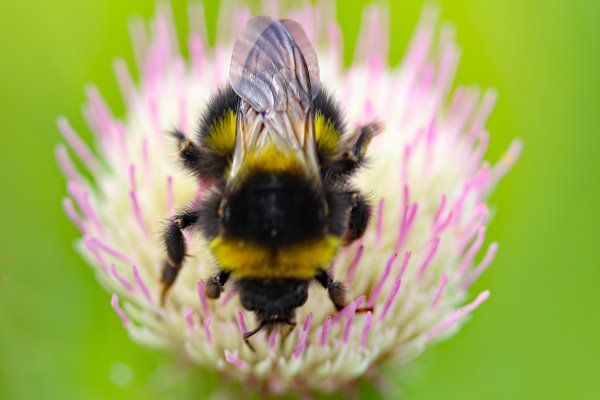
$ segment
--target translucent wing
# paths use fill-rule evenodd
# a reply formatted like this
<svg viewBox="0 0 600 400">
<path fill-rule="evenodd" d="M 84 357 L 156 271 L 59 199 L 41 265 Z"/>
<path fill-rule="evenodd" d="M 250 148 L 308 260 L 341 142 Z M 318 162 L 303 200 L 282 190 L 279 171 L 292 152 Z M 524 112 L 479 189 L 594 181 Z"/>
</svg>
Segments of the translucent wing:
<svg viewBox="0 0 600 400">
<path fill-rule="evenodd" d="M 292 94 L 304 101 L 313 99 L 317 96 L 319 89 L 319 70 L 316 54 L 300 25 L 290 20 L 277 21 L 265 16 L 259 16 L 250 20 L 245 30 L 235 44 L 231 64 L 229 77 L 232 86 L 238 95 L 247 101 L 258 112 L 266 112 L 270 110 L 282 111 L 288 94 Z"/>
<path fill-rule="evenodd" d="M 246 28 L 234 46 L 229 76 L 231 85 L 242 101 L 238 118 L 238 130 L 236 134 L 236 148 L 231 173 L 235 174 L 245 152 L 249 148 L 261 147 L 273 142 L 281 151 L 292 152 L 305 163 L 312 172 L 318 171 L 314 141 L 313 125 L 310 114 L 313 99 L 317 96 L 319 89 L 319 70 L 316 54 L 300 25 L 290 20 L 277 21 L 261 15 L 250 20 Z"/>
</svg>

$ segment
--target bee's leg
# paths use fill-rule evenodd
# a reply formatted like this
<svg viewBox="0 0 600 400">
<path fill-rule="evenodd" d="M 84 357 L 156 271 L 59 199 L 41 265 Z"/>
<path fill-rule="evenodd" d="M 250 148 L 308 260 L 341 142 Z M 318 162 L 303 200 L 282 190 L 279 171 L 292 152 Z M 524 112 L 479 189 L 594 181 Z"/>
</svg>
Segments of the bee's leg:
<svg viewBox="0 0 600 400">
<path fill-rule="evenodd" d="M 161 303 L 164 304 L 169 288 L 173 285 L 185 259 L 186 255 L 186 247 L 183 235 L 182 230 L 196 223 L 198 216 L 198 211 L 193 211 L 177 215 L 169 224 L 165 230 L 163 235 L 163 239 L 167 254 L 167 258 L 163 264 L 161 280 L 163 286 L 161 296 Z"/>
<path fill-rule="evenodd" d="M 318 274 L 314 277 L 322 286 L 328 290 L 328 294 L 330 299 L 333 303 L 337 310 L 340 311 L 347 306 L 346 293 L 344 288 L 341 282 L 335 281 L 331 278 L 325 270 L 320 270 Z M 356 310 L 356 312 L 364 312 L 371 311 L 374 309 L 371 307 L 361 307 Z"/>
<path fill-rule="evenodd" d="M 371 207 L 364 196 L 358 192 L 353 192 L 351 195 L 351 206 L 348 223 L 346 230 L 343 237 L 344 244 L 349 244 L 363 236 L 368 224 L 371 214 Z"/>
<path fill-rule="evenodd" d="M 346 297 L 344 288 L 341 282 L 335 281 L 331 278 L 325 270 L 320 270 L 315 278 L 324 288 L 328 290 L 328 294 L 330 299 L 338 311 L 342 310 L 346 305 Z"/>
<path fill-rule="evenodd" d="M 198 173 L 197 169 L 200 161 L 202 157 L 201 151 L 196 144 L 186 137 L 180 130 L 175 130 L 170 133 L 177 141 L 179 156 L 181 162 L 184 167 L 191 172 L 196 174 Z"/>
<path fill-rule="evenodd" d="M 264 328 L 267 324 L 266 320 L 262 320 L 253 330 L 249 331 L 243 333 L 243 338 L 247 346 L 248 346 L 254 353 L 255 349 L 250 342 L 249 339 L 254 335 Z"/>
<path fill-rule="evenodd" d="M 198 145 L 188 138 L 180 130 L 175 130 L 170 133 L 177 140 L 180 162 L 183 167 L 198 178 L 210 182 L 221 179 L 225 170 L 229 164 L 229 157 L 205 146 Z"/>
<path fill-rule="evenodd" d="M 286 320 L 282 322 L 288 326 L 288 330 L 282 336 L 282 342 L 286 340 L 287 338 L 295 328 L 297 324 L 298 323 L 294 320 Z"/>
<path fill-rule="evenodd" d="M 362 164 L 365 158 L 367 149 L 369 145 L 372 140 L 382 129 L 381 125 L 377 122 L 373 122 L 359 127 L 355 134 L 352 136 L 356 138 L 352 146 L 351 151 L 344 154 L 350 161 L 353 161 L 358 164 Z"/>
<path fill-rule="evenodd" d="M 367 148 L 371 141 L 381 130 L 380 124 L 374 122 L 360 127 L 354 132 L 350 134 L 343 145 L 347 150 L 343 152 L 335 159 L 328 160 L 325 164 L 324 176 L 327 178 L 349 176 L 358 170 L 365 163 Z"/>
<path fill-rule="evenodd" d="M 205 282 L 205 286 L 206 296 L 211 299 L 215 299 L 219 298 L 224 286 L 229 278 L 231 272 L 226 270 L 221 270 L 215 275 L 210 278 Z"/>
</svg>

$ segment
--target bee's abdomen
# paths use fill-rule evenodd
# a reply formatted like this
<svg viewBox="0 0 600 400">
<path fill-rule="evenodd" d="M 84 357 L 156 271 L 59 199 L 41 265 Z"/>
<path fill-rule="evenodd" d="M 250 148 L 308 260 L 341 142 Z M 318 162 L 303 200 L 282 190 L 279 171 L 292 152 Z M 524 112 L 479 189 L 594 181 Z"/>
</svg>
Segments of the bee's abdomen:
<svg viewBox="0 0 600 400">
<path fill-rule="evenodd" d="M 324 209 L 327 199 L 316 190 L 306 178 L 290 173 L 281 173 L 259 172 L 255 171 L 247 177 L 239 189 L 224 195 L 225 200 L 221 212 L 221 224 L 218 235 L 210 241 L 209 248 L 217 263 L 221 268 L 230 271 L 234 279 L 312 279 L 319 270 L 327 266 L 339 248 L 341 241 L 341 229 L 328 230 L 333 226 Z M 342 215 L 343 210 L 333 206 L 329 211 Z"/>
<path fill-rule="evenodd" d="M 310 281 L 297 279 L 242 279 L 237 281 L 235 285 L 238 290 L 241 303 L 246 310 L 253 311 L 257 314 L 259 320 L 272 321 L 281 321 L 293 318 L 293 310 L 305 304 L 308 297 L 308 289 Z"/>
</svg>

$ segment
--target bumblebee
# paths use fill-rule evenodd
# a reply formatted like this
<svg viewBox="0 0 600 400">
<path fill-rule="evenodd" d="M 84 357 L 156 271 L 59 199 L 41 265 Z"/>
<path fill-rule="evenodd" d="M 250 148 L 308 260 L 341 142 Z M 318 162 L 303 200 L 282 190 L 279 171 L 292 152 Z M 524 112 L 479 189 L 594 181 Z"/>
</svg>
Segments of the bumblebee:
<svg viewBox="0 0 600 400">
<path fill-rule="evenodd" d="M 295 310 L 307 301 L 309 284 L 315 280 L 324 287 L 337 311 L 347 305 L 343 286 L 327 273 L 326 268 L 340 247 L 361 238 L 368 224 L 371 208 L 365 195 L 351 185 L 350 179 L 364 164 L 368 144 L 379 130 L 377 123 L 367 124 L 347 134 L 339 106 L 321 86 L 317 56 L 300 25 L 290 20 L 276 20 L 262 16 L 251 19 L 234 46 L 228 84 L 214 95 L 201 119 L 197 136 L 193 142 L 180 131 L 172 132 L 178 142 L 181 165 L 204 183 L 210 185 L 210 190 L 198 204 L 178 212 L 165 228 L 164 241 L 167 256 L 162 270 L 163 302 L 186 258 L 186 248 L 182 231 L 197 228 L 206 240 L 219 272 L 206 282 L 207 297 L 214 299 L 219 297 L 228 281 L 232 281 L 243 307 L 256 315 L 257 327 L 243 335 L 246 340 L 264 327 L 271 331 L 280 325 L 295 326 Z"/>
</svg>

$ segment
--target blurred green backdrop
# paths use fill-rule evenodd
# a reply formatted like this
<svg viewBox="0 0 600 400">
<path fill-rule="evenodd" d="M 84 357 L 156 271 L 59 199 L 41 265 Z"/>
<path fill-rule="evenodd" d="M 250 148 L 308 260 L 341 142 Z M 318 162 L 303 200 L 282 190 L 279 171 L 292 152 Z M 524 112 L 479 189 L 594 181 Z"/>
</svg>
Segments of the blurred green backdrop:
<svg viewBox="0 0 600 400">
<path fill-rule="evenodd" d="M 489 158 L 495 161 L 514 136 L 525 139 L 525 153 L 515 169 L 505 178 L 492 198 L 499 211 L 487 236 L 500 242 L 502 248 L 493 266 L 476 285 L 475 291 L 490 287 L 493 296 L 455 338 L 430 349 L 396 382 L 408 399 L 535 399 L 600 399 L 600 302 L 597 297 L 600 271 L 597 252 L 600 236 L 598 204 L 600 137 L 600 1 L 489 1 L 441 1 L 443 19 L 455 23 L 463 52 L 457 82 L 497 87 L 501 97 L 488 125 L 493 135 Z M 173 398 L 186 393 L 164 391 L 156 381 L 166 356 L 142 349 L 130 342 L 109 305 L 109 296 L 96 283 L 91 271 L 71 248 L 76 232 L 60 211 L 60 200 L 66 189 L 56 166 L 53 149 L 60 139 L 55 124 L 56 115 L 66 114 L 81 133 L 85 132 L 80 110 L 85 82 L 96 82 L 118 116 L 123 113 L 110 63 L 116 55 L 132 61 L 127 29 L 127 18 L 136 13 L 148 19 L 153 13 L 154 2 L 102 0 L 47 2 L 0 2 L 0 174 L 1 178 L 0 287 L 0 399 L 66 398 L 89 399 Z M 400 60 L 422 7 L 422 0 L 391 3 L 392 36 L 391 62 Z M 362 3 L 345 4 L 337 9 L 346 37 L 347 61 L 356 36 Z M 182 39 L 186 30 L 186 3 L 172 1 Z M 210 30 L 214 27 L 218 5 L 206 4 Z M 110 379 L 114 375 L 131 379 Z"/>
</svg>

